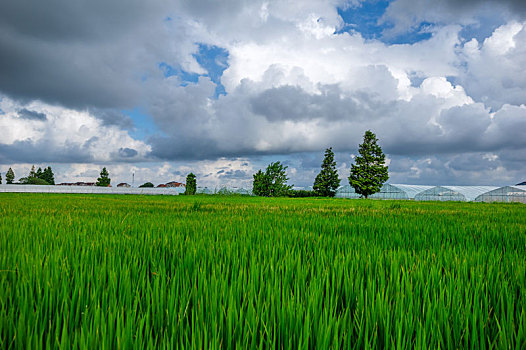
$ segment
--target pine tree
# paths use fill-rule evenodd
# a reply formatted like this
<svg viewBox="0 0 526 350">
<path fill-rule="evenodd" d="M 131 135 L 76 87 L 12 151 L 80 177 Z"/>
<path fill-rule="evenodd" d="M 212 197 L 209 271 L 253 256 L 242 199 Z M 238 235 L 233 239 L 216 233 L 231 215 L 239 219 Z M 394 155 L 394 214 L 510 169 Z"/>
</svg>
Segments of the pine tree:
<svg viewBox="0 0 526 350">
<path fill-rule="evenodd" d="M 47 168 L 46 167 L 42 173 L 42 177 L 41 178 L 51 185 L 55 185 L 54 175 L 51 167 L 49 165 Z"/>
<path fill-rule="evenodd" d="M 326 149 L 324 159 L 321 166 L 321 171 L 316 177 L 314 182 L 313 189 L 318 196 L 329 197 L 335 197 L 336 191 L 340 184 L 340 180 L 336 168 L 336 163 L 334 159 L 334 154 L 331 148 Z"/>
<path fill-rule="evenodd" d="M 13 170 L 11 169 L 13 168 L 9 168 L 6 174 L 6 183 L 9 184 L 13 184 L 14 178 L 15 180 L 15 175 Z"/>
<path fill-rule="evenodd" d="M 35 166 L 33 165 L 27 177 L 28 178 L 36 178 L 37 176 L 35 169 Z"/>
<path fill-rule="evenodd" d="M 36 172 L 35 176 L 40 179 L 43 179 L 43 173 L 41 168 L 39 167 Z"/>
<path fill-rule="evenodd" d="M 0 172 L 0 184 L 2 184 L 2 177 Z"/>
<path fill-rule="evenodd" d="M 186 180 L 186 187 L 185 194 L 188 195 L 195 195 L 197 187 L 196 182 L 196 176 L 192 173 L 191 173 L 187 175 Z"/>
<path fill-rule="evenodd" d="M 96 186 L 103 187 L 109 187 L 110 185 L 111 179 L 109 178 L 109 174 L 105 167 L 101 170 L 100 177 L 97 179 Z"/>
<path fill-rule="evenodd" d="M 369 130 L 364 133 L 364 141 L 359 147 L 359 153 L 360 155 L 355 158 L 356 166 L 354 163 L 351 167 L 351 172 L 349 178 L 349 183 L 355 190 L 359 194 L 366 198 L 370 195 L 380 191 L 382 186 L 388 179 L 388 168 L 385 164 L 385 156 L 381 148 L 377 143 L 377 139 L 375 134 Z"/>
</svg>

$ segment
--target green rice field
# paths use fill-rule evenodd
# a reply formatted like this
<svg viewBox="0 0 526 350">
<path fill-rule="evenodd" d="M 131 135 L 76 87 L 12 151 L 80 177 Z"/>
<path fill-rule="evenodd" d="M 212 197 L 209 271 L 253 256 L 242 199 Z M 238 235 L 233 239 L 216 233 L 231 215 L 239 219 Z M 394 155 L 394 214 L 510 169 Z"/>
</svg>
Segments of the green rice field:
<svg viewBox="0 0 526 350">
<path fill-rule="evenodd" d="M 526 349 L 526 205 L 329 199 L 280 199 L 215 196 L 139 196 L 40 194 L 5 194 L 0 194 L 0 348 L 98 348 L 137 349 L 150 348 L 249 349 L 288 348 L 347 349 L 360 348 L 489 348 Z"/>
</svg>

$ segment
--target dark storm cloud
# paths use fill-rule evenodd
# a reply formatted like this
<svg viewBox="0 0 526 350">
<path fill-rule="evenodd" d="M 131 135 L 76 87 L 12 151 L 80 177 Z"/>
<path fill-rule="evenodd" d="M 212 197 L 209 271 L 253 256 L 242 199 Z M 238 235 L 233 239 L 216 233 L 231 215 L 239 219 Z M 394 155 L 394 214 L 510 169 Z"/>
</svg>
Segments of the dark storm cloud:
<svg viewBox="0 0 526 350">
<path fill-rule="evenodd" d="M 247 172 L 248 171 L 240 170 L 221 170 L 216 174 L 219 175 L 219 178 L 226 179 L 244 179 L 252 175 Z"/>
<path fill-rule="evenodd" d="M 321 118 L 319 119 L 336 120 L 347 118 L 358 107 L 355 101 L 341 98 L 341 92 L 338 86 L 327 85 L 322 87 L 322 94 L 318 95 L 313 95 L 296 86 L 283 86 L 266 90 L 251 99 L 251 103 L 254 113 L 265 116 L 269 121 L 290 120 L 294 121 Z"/>
<path fill-rule="evenodd" d="M 70 107 L 80 107 L 97 106 L 102 107 L 125 106 L 137 93 L 136 88 L 130 78 L 125 73 L 108 66 L 110 59 L 104 56 L 105 47 L 92 47 L 81 45 L 42 42 L 0 28 L 0 87 L 0 91 L 16 99 L 27 101 L 38 99 L 51 103 L 57 103 Z"/>
<path fill-rule="evenodd" d="M 101 120 L 103 124 L 108 126 L 113 125 L 120 127 L 122 129 L 130 129 L 134 127 L 133 121 L 130 117 L 115 109 L 109 109 L 89 108 L 88 110 L 90 114 Z"/>
<path fill-rule="evenodd" d="M 518 14 L 522 16 L 526 16 L 526 2 L 523 0 L 464 0 L 460 1 L 456 0 L 446 0 L 442 2 L 448 6 L 452 11 L 469 11 L 477 6 L 489 4 L 502 6 L 506 7 L 513 13 Z"/>
<path fill-rule="evenodd" d="M 441 26 L 453 24 L 459 24 L 464 27 L 461 36 L 468 40 L 475 37 L 481 42 L 497 28 L 513 19 L 521 20 L 526 19 L 526 1 L 520 0 L 473 0 L 459 1 L 455 0 L 431 1 L 397 0 L 391 2 L 379 22 L 387 26 L 383 31 L 384 38 L 402 37 L 407 32 L 419 32 L 422 28 L 422 24 L 431 24 L 431 28 L 436 25 Z"/>
<path fill-rule="evenodd" d="M 8 145 L 0 143 L 0 163 L 6 164 L 13 163 L 40 163 L 44 162 L 61 163 L 86 163 L 95 161 L 89 153 L 86 147 L 77 145 L 68 145 L 58 148 L 52 143 L 44 140 L 36 142 L 29 140 L 17 141 Z"/>
<path fill-rule="evenodd" d="M 43 121 L 47 120 L 47 116 L 43 113 L 41 113 L 29 110 L 24 108 L 18 112 L 19 117 L 24 119 L 31 120 Z"/>
<path fill-rule="evenodd" d="M 154 4 L 137 0 L 123 1 L 85 0 L 73 1 L 51 0 L 44 2 L 25 0 L 5 1 L 0 5 L 0 22 L 4 28 L 18 32 L 24 36 L 50 41 L 78 41 L 105 40 L 114 36 L 120 35 L 136 25 L 140 25 L 144 20 L 156 15 L 159 8 Z"/>
<path fill-rule="evenodd" d="M 13 98 L 23 101 L 38 99 L 46 102 L 74 108 L 96 107 L 101 108 L 131 108 L 141 94 L 140 88 L 141 76 L 147 76 L 157 63 L 156 55 L 164 49 L 150 38 L 163 36 L 158 31 L 163 22 L 162 4 L 139 1 L 63 1 L 55 0 L 43 2 L 22 0 L 18 1 L 4 1 L 0 3 L 0 84 L 0 91 Z"/>
<path fill-rule="evenodd" d="M 127 148 L 120 148 L 118 152 L 119 156 L 120 156 L 124 158 L 130 158 L 135 157 L 138 153 L 135 149 Z"/>
</svg>

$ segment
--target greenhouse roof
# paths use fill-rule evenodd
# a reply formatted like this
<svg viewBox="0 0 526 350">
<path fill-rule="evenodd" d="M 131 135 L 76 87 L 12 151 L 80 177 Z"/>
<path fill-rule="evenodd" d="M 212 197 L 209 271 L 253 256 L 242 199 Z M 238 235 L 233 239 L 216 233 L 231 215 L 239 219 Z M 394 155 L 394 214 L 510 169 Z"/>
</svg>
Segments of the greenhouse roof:
<svg viewBox="0 0 526 350">
<path fill-rule="evenodd" d="M 409 199 L 414 199 L 416 195 L 417 194 L 424 191 L 434 187 L 435 186 L 423 185 L 415 185 L 395 184 L 390 185 L 398 188 L 406 193 Z"/>
<path fill-rule="evenodd" d="M 487 192 L 482 195 L 491 195 L 508 193 L 519 192 L 526 192 L 526 186 L 503 186 Z"/>
<path fill-rule="evenodd" d="M 448 189 L 449 189 L 453 191 L 458 192 L 465 196 L 466 200 L 468 201 L 472 201 L 478 196 L 484 193 L 497 189 L 499 187 L 493 186 L 441 186 Z"/>
<path fill-rule="evenodd" d="M 418 194 L 418 197 L 433 196 L 441 197 L 445 195 L 457 195 L 467 201 L 472 201 L 480 195 L 496 189 L 499 187 L 493 186 L 437 186 L 429 189 Z"/>
</svg>

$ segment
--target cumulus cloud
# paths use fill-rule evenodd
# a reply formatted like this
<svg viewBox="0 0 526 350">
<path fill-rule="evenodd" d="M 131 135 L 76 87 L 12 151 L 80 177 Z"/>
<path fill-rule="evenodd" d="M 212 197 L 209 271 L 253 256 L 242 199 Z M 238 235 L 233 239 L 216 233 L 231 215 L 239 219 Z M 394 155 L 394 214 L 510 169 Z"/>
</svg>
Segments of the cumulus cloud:
<svg viewBox="0 0 526 350">
<path fill-rule="evenodd" d="M 93 161 L 99 161 L 131 160 L 138 161 L 144 159 L 150 152 L 150 146 L 141 141 L 133 139 L 127 132 L 115 126 L 104 126 L 103 122 L 86 111 L 77 111 L 36 101 L 23 105 L 4 96 L 0 101 L 0 109 L 4 112 L 0 119 L 0 128 L 3 132 L 0 136 L 0 163 L 15 162 L 39 162 L 44 161 L 70 163 L 83 163 Z"/>
<path fill-rule="evenodd" d="M 45 121 L 47 119 L 46 114 L 33 111 L 31 111 L 25 108 L 22 108 L 18 113 L 19 117 L 24 119 L 41 121 Z"/>
<path fill-rule="evenodd" d="M 308 167 L 326 147 L 333 146 L 347 168 L 365 129 L 376 131 L 391 160 L 394 178 L 401 182 L 435 180 L 450 178 L 478 182 L 477 173 L 496 180 L 506 169 L 525 170 L 520 153 L 526 149 L 525 121 L 526 85 L 526 30 L 523 1 L 418 2 L 402 0 L 392 1 L 380 22 L 387 23 L 385 35 L 399 35 L 427 23 L 431 38 L 411 44 L 390 45 L 382 41 L 365 39 L 358 31 L 339 33 L 343 24 L 336 8 L 351 4 L 344 0 L 288 2 L 278 1 L 163 1 L 159 3 L 83 1 L 67 4 L 56 1 L 31 6 L 24 0 L 0 4 L 0 74 L 1 110 L 0 163 L 48 161 L 72 163 L 122 164 L 122 175 L 130 171 L 132 162 L 151 162 L 141 168 L 142 173 L 158 172 L 180 177 L 188 168 L 166 170 L 165 164 L 193 163 L 206 181 L 250 180 L 254 160 L 273 156 L 290 158 L 294 180 L 305 184 L 316 169 Z M 200 44 L 218 46 L 229 58 L 220 62 L 224 71 L 220 77 L 198 62 Z M 140 126 L 122 112 L 139 107 L 148 113 L 159 131 L 140 138 L 129 136 Z M 481 26 L 489 13 L 499 18 L 483 38 L 467 37 L 466 28 Z M 485 166 L 486 172 L 474 165 L 469 175 L 470 156 Z M 234 162 L 231 168 L 221 168 L 230 159 L 247 162 L 248 168 Z M 215 96 L 218 81 L 225 87 L 226 95 Z M 175 76 L 159 68 L 174 66 Z M 352 1 L 353 6 L 359 9 L 360 1 Z M 185 75 L 196 78 L 186 81 Z"/>
<path fill-rule="evenodd" d="M 409 31 L 418 29 L 424 23 L 431 25 L 441 25 L 454 23 L 464 25 L 471 25 L 485 32 L 483 27 L 488 25 L 494 28 L 504 23 L 510 19 L 515 19 L 522 20 L 526 19 L 526 5 L 524 1 L 520 0 L 472 0 L 458 1 L 454 0 L 434 1 L 395 0 L 389 4 L 380 22 L 386 24 L 392 24 L 384 31 L 384 35 L 391 36 L 399 35 Z"/>
</svg>

